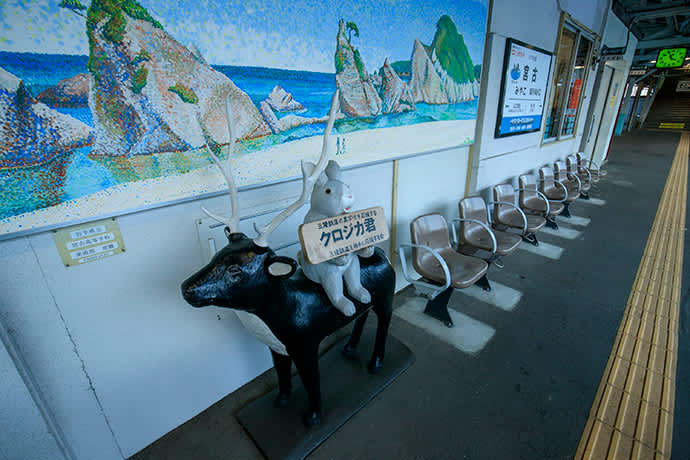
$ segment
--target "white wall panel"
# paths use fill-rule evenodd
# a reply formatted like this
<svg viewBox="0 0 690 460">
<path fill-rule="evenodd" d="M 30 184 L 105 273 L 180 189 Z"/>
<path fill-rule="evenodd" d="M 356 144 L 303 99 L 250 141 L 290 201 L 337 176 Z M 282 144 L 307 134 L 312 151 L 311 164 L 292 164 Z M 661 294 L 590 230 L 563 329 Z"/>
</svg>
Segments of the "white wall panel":
<svg viewBox="0 0 690 460">
<path fill-rule="evenodd" d="M 115 459 L 123 457 L 108 427 L 106 419 L 99 406 L 76 351 L 78 344 L 73 343 L 63 321 L 60 307 L 55 301 L 44 276 L 48 268 L 39 264 L 31 246 L 45 246 L 52 238 L 49 233 L 32 237 L 32 245 L 27 237 L 1 243 L 0 251 L 0 326 L 6 329 L 36 380 L 36 386 L 42 393 L 65 437 L 65 441 L 83 458 Z M 60 287 L 66 289 L 78 289 L 81 283 L 72 281 L 71 285 Z M 87 304 L 82 307 L 87 310 L 92 306 Z M 10 386 L 3 381 L 0 387 Z"/>
<path fill-rule="evenodd" d="M 57 443 L 50 432 L 39 410 L 35 404 L 5 346 L 0 342 L 0 398 L 0 460 L 22 460 L 26 459 L 41 460 L 51 460 L 63 458 Z"/>
</svg>

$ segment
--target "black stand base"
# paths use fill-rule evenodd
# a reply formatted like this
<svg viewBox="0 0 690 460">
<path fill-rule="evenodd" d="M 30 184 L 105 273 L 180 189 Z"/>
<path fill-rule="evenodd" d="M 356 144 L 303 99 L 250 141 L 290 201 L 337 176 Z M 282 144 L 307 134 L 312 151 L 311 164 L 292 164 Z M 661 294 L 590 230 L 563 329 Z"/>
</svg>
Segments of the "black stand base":
<svg viewBox="0 0 690 460">
<path fill-rule="evenodd" d="M 307 395 L 298 376 L 293 376 L 293 392 L 283 408 L 274 408 L 274 401 L 278 394 L 278 388 L 251 403 L 237 413 L 237 419 L 268 460 L 286 459 L 301 460 L 307 456 L 410 366 L 416 360 L 411 350 L 393 336 L 388 335 L 384 365 L 375 375 L 370 374 L 366 368 L 370 353 L 373 348 L 373 337 L 365 329 L 365 334 L 356 354 L 349 358 L 343 357 L 341 350 L 347 341 L 346 339 L 336 345 L 319 359 L 323 407 L 321 423 L 311 428 L 306 428 L 300 418 L 307 405 Z"/>
<path fill-rule="evenodd" d="M 475 284 L 481 287 L 484 291 L 489 292 L 491 291 L 491 286 L 487 277 L 486 274 L 483 277 L 478 280 Z"/>
<path fill-rule="evenodd" d="M 564 203 L 564 209 L 562 213 L 560 215 L 567 218 L 571 217 L 571 214 L 569 210 L 569 204 L 571 203 Z"/>
<path fill-rule="evenodd" d="M 558 230 L 558 225 L 555 220 L 554 218 L 549 216 L 550 217 L 546 217 L 546 226 L 555 230 Z"/>
<path fill-rule="evenodd" d="M 425 309 L 424 313 L 443 322 L 448 327 L 453 327 L 453 323 L 447 308 L 448 303 L 453 291 L 452 287 L 449 288 L 437 295 L 433 300 L 429 300 Z"/>
<path fill-rule="evenodd" d="M 536 234 L 532 233 L 533 234 L 529 234 L 522 237 L 523 240 L 535 246 L 539 246 L 539 242 L 537 238 Z"/>
<path fill-rule="evenodd" d="M 590 197 L 589 192 L 581 192 L 580 195 L 581 198 L 585 200 L 590 200 Z"/>
</svg>

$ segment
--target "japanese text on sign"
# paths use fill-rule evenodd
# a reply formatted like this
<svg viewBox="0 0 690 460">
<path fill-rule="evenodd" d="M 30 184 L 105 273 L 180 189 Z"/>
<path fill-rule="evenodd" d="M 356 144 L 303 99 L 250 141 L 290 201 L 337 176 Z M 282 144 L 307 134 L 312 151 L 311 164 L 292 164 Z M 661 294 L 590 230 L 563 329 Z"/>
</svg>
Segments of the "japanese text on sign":
<svg viewBox="0 0 690 460">
<path fill-rule="evenodd" d="M 124 246 L 118 225 L 115 219 L 107 219 L 94 223 L 86 224 L 53 231 L 53 236 L 59 253 L 66 267 L 86 263 L 124 252 Z"/>
<path fill-rule="evenodd" d="M 303 224 L 299 230 L 300 239 L 306 259 L 311 263 L 318 263 L 359 250 L 389 239 L 389 233 L 382 207 L 376 207 L 328 218 L 318 221 Z"/>
<path fill-rule="evenodd" d="M 506 47 L 506 57 L 504 65 L 503 88 L 502 99 L 500 103 L 496 131 L 496 137 L 535 131 L 540 129 L 542 120 L 544 105 L 547 89 L 547 84 L 551 61 L 551 54 L 534 48 L 511 39 L 508 39 Z"/>
</svg>

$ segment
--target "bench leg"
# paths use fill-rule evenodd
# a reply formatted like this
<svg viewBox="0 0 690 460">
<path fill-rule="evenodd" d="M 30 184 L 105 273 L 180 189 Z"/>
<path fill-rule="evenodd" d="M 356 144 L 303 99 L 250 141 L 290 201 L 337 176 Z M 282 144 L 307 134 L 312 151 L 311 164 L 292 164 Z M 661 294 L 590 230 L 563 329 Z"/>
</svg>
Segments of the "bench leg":
<svg viewBox="0 0 690 460">
<path fill-rule="evenodd" d="M 589 192 L 581 192 L 580 195 L 581 198 L 585 200 L 590 200 L 590 197 Z"/>
<path fill-rule="evenodd" d="M 558 225 L 555 220 L 554 217 L 549 216 L 547 217 L 546 218 L 546 226 L 555 230 L 558 230 Z"/>
<path fill-rule="evenodd" d="M 447 308 L 448 303 L 454 288 L 450 287 L 442 292 L 433 299 L 428 301 L 427 305 L 424 311 L 424 313 L 443 322 L 448 327 L 453 327 L 453 323 Z"/>
<path fill-rule="evenodd" d="M 475 284 L 481 287 L 484 291 L 489 292 L 491 291 L 491 286 L 487 277 L 486 274 L 483 277 L 478 280 Z"/>
<path fill-rule="evenodd" d="M 568 218 L 571 217 L 571 214 L 569 210 L 569 204 L 571 203 L 564 203 L 564 209 L 562 213 L 561 212 L 561 216 Z"/>
<path fill-rule="evenodd" d="M 523 240 L 535 246 L 539 246 L 539 242 L 538 242 L 536 234 L 532 233 L 522 237 Z"/>
</svg>

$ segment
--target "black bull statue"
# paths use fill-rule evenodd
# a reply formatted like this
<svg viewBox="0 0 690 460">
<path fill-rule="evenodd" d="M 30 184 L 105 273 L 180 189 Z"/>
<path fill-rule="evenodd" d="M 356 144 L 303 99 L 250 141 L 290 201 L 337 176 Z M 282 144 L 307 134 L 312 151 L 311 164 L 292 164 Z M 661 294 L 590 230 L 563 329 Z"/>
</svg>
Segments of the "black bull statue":
<svg viewBox="0 0 690 460">
<path fill-rule="evenodd" d="M 369 310 L 373 309 L 378 318 L 375 345 L 368 369 L 372 374 L 382 367 L 387 336 L 392 313 L 395 279 L 395 273 L 383 251 L 377 248 L 373 256 L 360 259 L 362 285 L 372 294 L 372 305 L 365 305 L 349 297 L 355 303 L 356 313 L 349 318 L 333 307 L 321 285 L 308 280 L 298 269 L 293 259 L 276 255 L 272 249 L 258 245 L 242 233 L 229 233 L 229 244 L 217 253 L 208 265 L 182 283 L 182 294 L 185 300 L 194 307 L 211 305 L 249 312 L 259 317 L 283 345 L 289 355 L 283 355 L 271 349 L 274 365 L 278 375 L 279 389 L 276 405 L 280 407 L 286 403 L 291 391 L 291 364 L 293 360 L 308 395 L 309 406 L 303 420 L 309 427 L 319 423 L 322 405 L 318 361 L 318 346 L 324 338 L 354 320 L 355 324 L 351 335 L 343 350 L 344 355 L 352 355 L 357 347 Z"/>
</svg>

